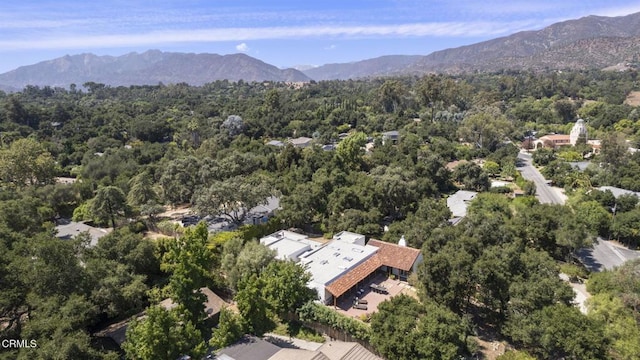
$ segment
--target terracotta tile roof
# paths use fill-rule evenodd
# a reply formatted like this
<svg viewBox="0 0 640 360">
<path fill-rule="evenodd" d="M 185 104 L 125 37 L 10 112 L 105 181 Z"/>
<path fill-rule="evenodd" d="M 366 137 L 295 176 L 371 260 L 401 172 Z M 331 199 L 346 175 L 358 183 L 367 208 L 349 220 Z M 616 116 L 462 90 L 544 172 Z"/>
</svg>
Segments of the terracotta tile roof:
<svg viewBox="0 0 640 360">
<path fill-rule="evenodd" d="M 569 135 L 561 134 L 549 134 L 551 135 L 547 135 L 540 137 L 540 140 L 563 141 L 568 141 L 570 140 L 570 136 Z"/>
<path fill-rule="evenodd" d="M 376 271 L 382 264 L 377 254 L 374 255 L 340 277 L 327 286 L 326 285 L 326 290 L 336 297 L 340 296 L 363 280 L 369 275 Z"/>
<path fill-rule="evenodd" d="M 408 247 L 400 246 L 396 244 L 384 242 L 379 240 L 371 239 L 368 244 L 379 248 L 377 255 L 383 265 L 406 271 L 410 271 L 419 255 L 420 255 L 420 250 Z"/>
</svg>

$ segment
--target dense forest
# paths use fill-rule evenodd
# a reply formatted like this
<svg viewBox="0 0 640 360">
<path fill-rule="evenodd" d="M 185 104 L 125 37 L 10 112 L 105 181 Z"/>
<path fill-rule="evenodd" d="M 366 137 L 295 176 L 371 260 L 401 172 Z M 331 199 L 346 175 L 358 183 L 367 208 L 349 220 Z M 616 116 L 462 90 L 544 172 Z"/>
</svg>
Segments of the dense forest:
<svg viewBox="0 0 640 360">
<path fill-rule="evenodd" d="M 590 275 L 588 286 L 593 295 L 586 316 L 571 304 L 573 291 L 558 275 L 561 266 L 589 278 L 575 262 L 574 251 L 589 245 L 596 236 L 613 237 L 632 247 L 640 243 L 640 210 L 634 197 L 618 197 L 592 188 L 607 184 L 640 192 L 640 154 L 627 151 L 640 145 L 640 108 L 624 102 L 629 92 L 640 90 L 636 71 L 612 72 L 575 72 L 478 74 L 313 82 L 307 84 L 218 82 L 196 87 L 185 84 L 112 88 L 99 83 L 71 84 L 68 89 L 30 86 L 20 92 L 0 95 L 0 339 L 37 339 L 38 348 L 4 349 L 0 358 L 40 359 L 177 358 L 184 353 L 199 358 L 210 348 L 223 347 L 245 332 L 261 335 L 294 317 L 324 322 L 354 334 L 389 359 L 440 359 L 479 355 L 478 337 L 502 338 L 519 351 L 506 353 L 502 358 L 637 359 L 640 352 L 640 329 L 638 261 L 617 270 Z M 294 264 L 274 260 L 275 255 L 256 241 L 260 236 L 282 228 L 296 228 L 309 233 L 330 235 L 345 229 L 395 243 L 403 234 L 409 245 L 421 249 L 425 260 L 411 282 L 418 290 L 417 298 L 402 296 L 392 299 L 366 320 L 338 319 L 309 302 L 314 296 L 306 290 L 307 275 Z M 594 157 L 586 146 L 538 150 L 533 156 L 547 178 L 564 188 L 569 198 L 566 205 L 539 204 L 534 185 L 521 178 L 516 169 L 519 146 L 534 134 L 568 133 L 578 116 L 586 120 L 590 138 L 602 139 L 602 151 Z M 185 205 L 202 217 L 229 214 L 236 230 L 209 234 L 205 223 L 185 229 L 162 218 L 163 211 Z M 235 299 L 239 313 L 224 309 L 217 329 L 204 327 L 201 294 L 193 291 L 206 285 Z M 55 237 L 55 223 L 69 218 L 115 229 L 92 247 L 88 235 L 65 241 Z M 103 344 L 92 334 L 107 324 L 127 318 L 146 309 L 146 317 L 131 323 L 122 353 Z M 451 227 L 445 198 L 458 189 L 481 191 L 463 222 Z M 281 210 L 264 225 L 243 225 L 247 210 L 273 196 L 280 198 Z M 525 196 L 512 198 L 513 188 L 490 188 L 491 179 L 512 180 Z M 308 136 L 314 145 L 302 149 L 288 144 L 287 139 Z M 180 306 L 171 312 L 155 305 L 169 296 Z M 590 156 L 591 164 L 582 172 L 570 163 Z M 168 235 L 157 240 L 145 235 L 149 230 Z M 399 138 L 391 142 L 383 133 L 398 130 Z M 269 145 L 270 140 L 281 140 L 284 146 Z"/>
</svg>

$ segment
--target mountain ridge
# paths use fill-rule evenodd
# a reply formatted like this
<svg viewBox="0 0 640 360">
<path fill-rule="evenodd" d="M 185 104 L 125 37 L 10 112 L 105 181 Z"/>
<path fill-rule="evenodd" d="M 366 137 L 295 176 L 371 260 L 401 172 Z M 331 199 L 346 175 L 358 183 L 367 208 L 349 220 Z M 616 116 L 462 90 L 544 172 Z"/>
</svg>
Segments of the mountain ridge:
<svg viewBox="0 0 640 360">
<path fill-rule="evenodd" d="M 202 53 L 181 53 L 150 50 L 140 53 L 133 52 L 120 56 L 100 56 L 89 53 L 65 56 L 31 65 L 23 66 L 0 75 L 0 90 L 15 91 L 27 85 L 68 87 L 72 83 L 80 85 L 91 81 L 112 86 L 153 85 L 160 83 L 187 83 L 191 85 L 200 85 L 217 80 L 225 80 L 300 82 L 393 76 L 420 75 L 437 72 L 454 74 L 475 71 L 597 69 L 612 68 L 619 64 L 632 63 L 638 65 L 640 57 L 640 12 L 618 17 L 591 16 L 555 23 L 539 30 L 522 31 L 509 35 L 469 45 L 436 51 L 426 55 L 389 55 L 347 63 L 336 63 L 313 67 L 302 71 L 293 68 L 281 69 L 242 53 L 226 55 Z"/>
<path fill-rule="evenodd" d="M 244 81 L 279 81 L 302 82 L 311 80 L 300 71 L 293 69 L 281 69 L 245 54 L 220 55 L 216 54 L 163 52 L 158 50 L 149 50 L 142 53 L 132 52 L 121 56 L 99 55 L 88 53 L 65 56 L 31 65 L 23 66 L 0 75 L 0 84 L 9 88 L 22 88 L 27 85 L 68 87 L 72 83 L 80 85 L 90 81 L 114 86 L 143 85 L 152 85 L 160 83 L 188 83 L 192 85 L 200 85 L 217 80 Z"/>
</svg>

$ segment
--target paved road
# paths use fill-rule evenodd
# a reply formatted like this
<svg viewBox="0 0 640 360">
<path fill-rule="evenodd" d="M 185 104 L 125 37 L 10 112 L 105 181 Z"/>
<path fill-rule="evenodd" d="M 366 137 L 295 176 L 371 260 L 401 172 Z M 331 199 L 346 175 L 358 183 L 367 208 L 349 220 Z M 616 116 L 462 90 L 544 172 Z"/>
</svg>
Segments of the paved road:
<svg viewBox="0 0 640 360">
<path fill-rule="evenodd" d="M 591 248 L 580 249 L 577 254 L 583 264 L 591 271 L 597 271 L 610 270 L 621 265 L 625 262 L 629 260 L 640 258 L 640 251 L 631 250 L 599 237 L 593 247 Z"/>
<path fill-rule="evenodd" d="M 564 200 L 551 186 L 547 184 L 546 180 L 542 175 L 532 164 L 532 159 L 530 154 L 520 152 L 518 155 L 519 162 L 517 168 L 525 179 L 535 182 L 536 188 L 536 195 L 541 203 L 556 204 L 564 204 Z"/>
</svg>

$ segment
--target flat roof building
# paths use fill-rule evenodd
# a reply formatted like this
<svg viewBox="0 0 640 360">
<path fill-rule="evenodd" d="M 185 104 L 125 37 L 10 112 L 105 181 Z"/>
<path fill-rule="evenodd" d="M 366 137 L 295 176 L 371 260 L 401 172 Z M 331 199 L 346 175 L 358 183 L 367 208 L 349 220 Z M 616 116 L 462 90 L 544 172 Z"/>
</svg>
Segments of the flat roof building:
<svg viewBox="0 0 640 360">
<path fill-rule="evenodd" d="M 322 244 L 308 238 L 308 236 L 285 230 L 282 230 L 260 239 L 260 243 L 276 251 L 276 258 L 280 260 L 291 260 L 295 262 L 299 261 L 301 255 L 312 251 L 321 247 Z"/>
<path fill-rule="evenodd" d="M 314 288 L 318 292 L 319 300 L 324 303 L 328 303 L 331 299 L 331 294 L 326 290 L 326 286 L 365 261 L 377 252 L 379 248 L 369 245 L 361 245 L 350 242 L 356 240 L 352 233 L 344 234 L 346 239 L 335 238 L 324 246 L 308 254 L 301 257 L 301 263 L 313 277 L 308 284 L 310 288 Z"/>
</svg>

